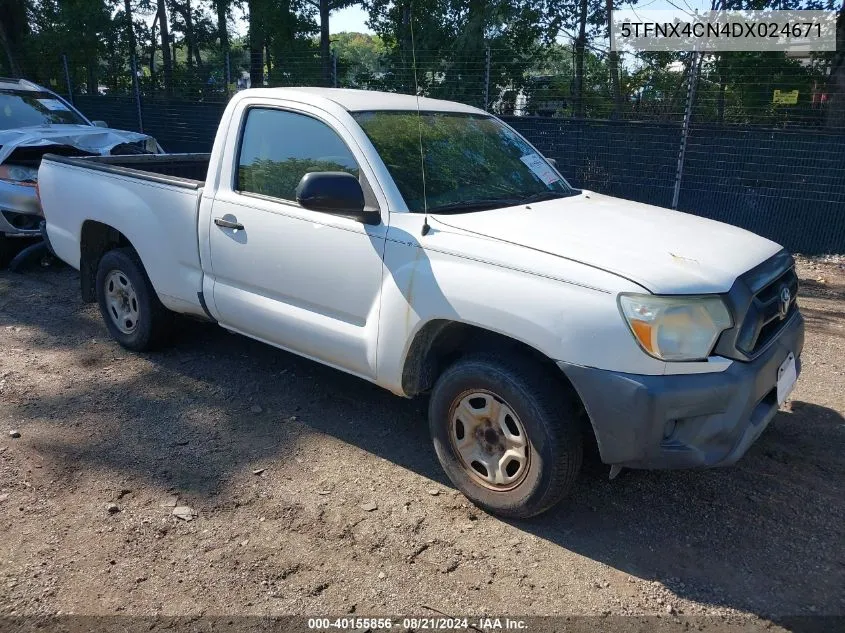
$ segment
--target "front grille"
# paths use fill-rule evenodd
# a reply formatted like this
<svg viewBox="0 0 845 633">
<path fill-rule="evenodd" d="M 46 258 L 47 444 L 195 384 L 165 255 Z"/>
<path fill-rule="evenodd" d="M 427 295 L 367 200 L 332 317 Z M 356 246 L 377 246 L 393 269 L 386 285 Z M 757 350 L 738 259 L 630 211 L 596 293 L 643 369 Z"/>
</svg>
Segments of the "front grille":
<svg viewBox="0 0 845 633">
<path fill-rule="evenodd" d="M 737 338 L 736 347 L 749 356 L 753 356 L 767 346 L 769 342 L 776 337 L 778 333 L 797 309 L 796 299 L 798 290 L 798 279 L 794 269 L 790 268 L 766 285 L 753 296 L 747 312 L 740 326 Z M 789 302 L 784 302 L 782 296 L 784 289 L 789 291 Z"/>
<path fill-rule="evenodd" d="M 734 326 L 721 335 L 714 350 L 715 354 L 729 358 L 746 361 L 751 360 L 761 353 L 777 336 L 798 310 L 796 299 L 799 286 L 793 259 L 786 250 L 781 252 L 740 276 L 724 297 L 733 317 Z M 790 296 L 787 304 L 782 299 L 782 294 L 786 288 Z"/>
</svg>

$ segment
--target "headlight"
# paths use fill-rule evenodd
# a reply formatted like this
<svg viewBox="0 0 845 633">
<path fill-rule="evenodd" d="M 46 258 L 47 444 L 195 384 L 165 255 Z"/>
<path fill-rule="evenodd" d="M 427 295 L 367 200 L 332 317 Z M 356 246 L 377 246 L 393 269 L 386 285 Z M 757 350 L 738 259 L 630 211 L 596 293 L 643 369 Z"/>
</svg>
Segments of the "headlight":
<svg viewBox="0 0 845 633">
<path fill-rule="evenodd" d="M 679 296 L 675 297 L 625 293 L 619 295 L 619 306 L 635 338 L 643 349 L 652 356 L 665 361 L 681 361 L 702 360 L 708 357 L 719 335 L 732 325 L 731 317 L 722 299 L 716 296 Z"/>
<path fill-rule="evenodd" d="M 7 164 L 5 165 L 0 165 L 0 179 L 13 182 L 17 184 L 28 186 L 35 186 L 35 182 L 37 181 L 38 171 L 36 168 L 18 165 Z"/>
</svg>

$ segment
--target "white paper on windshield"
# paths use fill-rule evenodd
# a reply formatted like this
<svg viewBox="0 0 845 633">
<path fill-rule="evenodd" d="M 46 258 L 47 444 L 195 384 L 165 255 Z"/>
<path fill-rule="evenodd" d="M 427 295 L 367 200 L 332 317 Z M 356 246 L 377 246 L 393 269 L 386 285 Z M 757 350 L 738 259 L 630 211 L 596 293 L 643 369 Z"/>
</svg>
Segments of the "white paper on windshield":
<svg viewBox="0 0 845 633">
<path fill-rule="evenodd" d="M 50 111 L 69 111 L 69 109 L 64 103 L 57 99 L 45 98 L 36 100 Z"/>
<path fill-rule="evenodd" d="M 548 185 L 558 181 L 560 179 L 557 173 L 536 153 L 523 155 L 520 159 L 541 181 Z"/>
</svg>

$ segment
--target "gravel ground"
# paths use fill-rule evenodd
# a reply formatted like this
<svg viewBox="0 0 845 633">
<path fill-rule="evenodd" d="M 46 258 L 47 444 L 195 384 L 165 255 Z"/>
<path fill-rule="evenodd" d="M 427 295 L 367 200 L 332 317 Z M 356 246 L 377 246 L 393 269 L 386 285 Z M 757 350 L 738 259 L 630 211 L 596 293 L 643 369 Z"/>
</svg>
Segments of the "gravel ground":
<svg viewBox="0 0 845 633">
<path fill-rule="evenodd" d="M 66 268 L 0 275 L 0 616 L 68 614 L 201 615 L 338 614 L 658 615 L 663 619 L 703 615 L 720 622 L 769 626 L 787 616 L 845 615 L 845 456 L 845 265 L 840 259 L 800 259 L 801 304 L 808 326 L 803 373 L 792 399 L 736 467 L 709 471 L 657 472 L 626 471 L 612 483 L 600 463 L 590 465 L 570 500 L 536 520 L 508 523 L 477 511 L 443 477 L 427 436 L 424 400 L 404 401 L 365 382 L 208 325 L 185 322 L 170 350 L 150 355 L 129 354 L 108 338 L 96 307 L 79 301 L 77 273 Z"/>
</svg>

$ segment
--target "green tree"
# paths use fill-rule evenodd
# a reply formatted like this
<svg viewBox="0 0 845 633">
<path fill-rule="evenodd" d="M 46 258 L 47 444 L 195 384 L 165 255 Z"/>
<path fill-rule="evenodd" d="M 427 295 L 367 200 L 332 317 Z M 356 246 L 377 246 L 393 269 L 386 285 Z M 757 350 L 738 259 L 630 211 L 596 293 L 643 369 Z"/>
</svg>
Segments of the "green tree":
<svg viewBox="0 0 845 633">
<path fill-rule="evenodd" d="M 320 55 L 322 66 L 322 78 L 325 85 L 331 85 L 332 70 L 331 64 L 330 23 L 330 12 L 357 4 L 359 3 L 355 0 L 306 0 L 309 4 L 317 10 L 319 16 L 320 36 Z"/>
<path fill-rule="evenodd" d="M 376 35 L 343 32 L 335 35 L 332 40 L 332 45 L 338 62 L 338 84 L 344 87 L 366 88 L 374 83 L 387 69 L 386 60 L 387 48 L 381 38 Z"/>
<path fill-rule="evenodd" d="M 384 77 L 385 88 L 413 93 L 417 83 L 421 92 L 428 95 L 455 99 L 484 107 L 487 66 L 487 49 L 491 50 L 489 96 L 493 100 L 496 85 L 523 84 L 525 72 L 540 55 L 544 45 L 556 36 L 543 27 L 545 5 L 521 0 L 496 0 L 492 2 L 448 0 L 418 0 L 412 3 L 386 0 L 373 0 L 369 6 L 371 27 L 378 33 L 388 50 L 388 57 L 394 72 Z"/>
<path fill-rule="evenodd" d="M 22 76 L 24 67 L 22 58 L 23 52 L 24 40 L 29 34 L 30 29 L 27 17 L 27 8 L 24 0 L 1 0 L 0 5 L 0 45 L 3 55 L 0 59 L 6 64 L 0 64 L 0 68 L 7 67 L 7 72 L 14 77 Z"/>
</svg>

